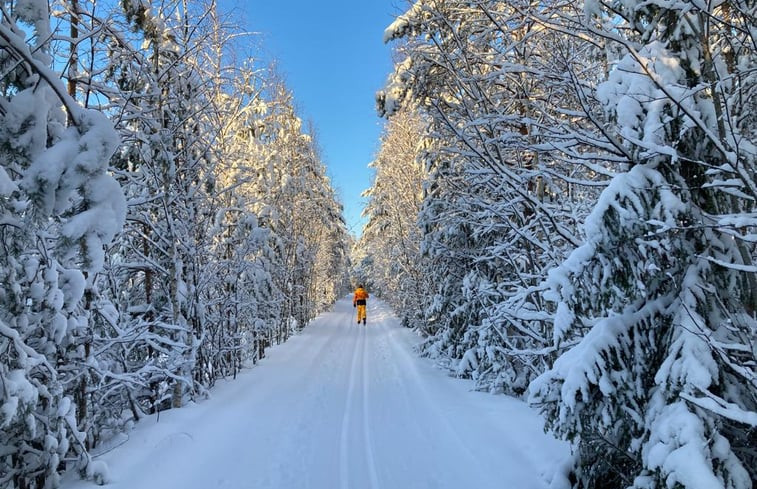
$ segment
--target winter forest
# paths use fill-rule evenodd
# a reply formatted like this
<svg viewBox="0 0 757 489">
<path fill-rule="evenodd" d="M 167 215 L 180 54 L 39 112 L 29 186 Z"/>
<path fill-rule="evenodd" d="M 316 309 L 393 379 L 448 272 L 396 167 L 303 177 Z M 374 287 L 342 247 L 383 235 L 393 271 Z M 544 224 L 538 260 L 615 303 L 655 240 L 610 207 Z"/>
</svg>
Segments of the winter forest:
<svg viewBox="0 0 757 489">
<path fill-rule="evenodd" d="M 397 61 L 376 101 L 384 126 L 364 213 L 368 223 L 357 241 L 349 235 L 313 131 L 298 117 L 294 95 L 273 66 L 260 63 L 245 32 L 211 0 L 12 0 L 3 2 L 0 29 L 0 313 L 0 488 L 55 489 L 64 470 L 98 482 L 101 477 L 92 451 L 147 416 L 204 397 L 219 379 L 232 378 L 265 356 L 267 347 L 284 342 L 362 281 L 423 338 L 419 352 L 483 391 L 522 398 L 542 414 L 549 432 L 572 443 L 570 479 L 575 488 L 698 488 L 750 489 L 757 480 L 757 6 L 753 0 L 416 0 L 384 32 Z"/>
<path fill-rule="evenodd" d="M 0 101 L 0 283 L 0 488 L 55 488 L 62 466 L 76 467 L 85 478 L 99 476 L 89 454 L 101 442 L 155 411 L 178 407 L 263 356 L 268 345 L 285 341 L 345 290 L 349 239 L 315 142 L 295 113 L 292 95 L 272 71 L 243 55 L 238 38 L 242 32 L 225 21 L 214 2 L 166 1 L 101 2 L 85 0 L 20 0 L 3 3 L 0 36 L 3 97 Z"/>
</svg>

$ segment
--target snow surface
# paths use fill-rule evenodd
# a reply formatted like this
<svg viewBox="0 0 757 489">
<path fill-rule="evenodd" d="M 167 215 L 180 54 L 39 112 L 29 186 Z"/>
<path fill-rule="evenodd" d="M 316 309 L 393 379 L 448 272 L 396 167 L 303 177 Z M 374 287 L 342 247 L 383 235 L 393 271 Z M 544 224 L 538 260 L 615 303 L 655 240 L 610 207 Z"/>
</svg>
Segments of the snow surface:
<svg viewBox="0 0 757 489">
<path fill-rule="evenodd" d="M 99 471 L 112 489 L 205 489 L 216 488 L 241 489 L 338 489 L 503 488 L 531 489 L 564 487 L 564 482 L 551 475 L 569 456 L 569 446 L 544 434 L 540 416 L 520 400 L 473 391 L 471 382 L 449 377 L 426 360 L 418 358 L 411 348 L 420 338 L 401 326 L 388 306 L 374 299 L 368 305 L 368 326 L 356 325 L 349 297 L 344 299 L 283 345 L 269 349 L 267 357 L 236 378 L 216 385 L 210 399 L 140 421 L 125 442 L 95 459 L 108 464 Z M 64 480 L 63 489 L 93 489 L 95 483 L 78 480 L 72 473 Z"/>
</svg>

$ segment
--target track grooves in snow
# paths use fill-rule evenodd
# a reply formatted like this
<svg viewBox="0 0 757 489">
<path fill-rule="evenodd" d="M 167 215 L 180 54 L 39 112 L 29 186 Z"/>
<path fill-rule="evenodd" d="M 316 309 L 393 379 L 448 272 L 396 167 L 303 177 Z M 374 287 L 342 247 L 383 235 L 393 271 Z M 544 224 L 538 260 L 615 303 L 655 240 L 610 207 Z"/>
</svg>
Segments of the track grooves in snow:
<svg viewBox="0 0 757 489">
<path fill-rule="evenodd" d="M 401 327 L 388 306 L 372 299 L 368 306 L 368 326 L 357 325 L 350 299 L 343 299 L 285 344 L 273 347 L 258 365 L 241 373 L 236 381 L 221 381 L 213 390 L 211 399 L 144 419 L 130 434 L 127 442 L 97 458 L 110 466 L 110 489 L 418 489 L 548 489 L 554 468 L 570 455 L 567 446 L 544 435 L 540 418 L 519 400 L 470 391 L 470 382 L 450 378 L 411 351 L 418 339 L 411 331 Z M 94 489 L 98 486 L 67 475 L 61 489 Z"/>
<path fill-rule="evenodd" d="M 352 345 L 352 359 L 349 372 L 349 379 L 341 427 L 340 444 L 340 487 L 343 489 L 349 489 L 349 459 L 350 439 L 349 441 L 351 420 L 353 408 L 352 407 L 355 394 L 356 374 L 358 362 L 360 355 L 357 345 Z M 357 342 L 361 342 L 359 336 L 357 336 Z"/>
<path fill-rule="evenodd" d="M 380 486 L 377 473 L 370 419 L 371 419 L 370 412 L 371 400 L 369 391 L 370 381 L 368 359 L 366 352 L 366 347 L 367 343 L 365 331 L 363 331 L 361 343 L 362 357 L 362 393 L 363 409 L 362 413 L 363 421 L 363 431 L 365 442 L 366 458 L 368 466 L 370 485 L 370 489 L 378 489 Z"/>
</svg>

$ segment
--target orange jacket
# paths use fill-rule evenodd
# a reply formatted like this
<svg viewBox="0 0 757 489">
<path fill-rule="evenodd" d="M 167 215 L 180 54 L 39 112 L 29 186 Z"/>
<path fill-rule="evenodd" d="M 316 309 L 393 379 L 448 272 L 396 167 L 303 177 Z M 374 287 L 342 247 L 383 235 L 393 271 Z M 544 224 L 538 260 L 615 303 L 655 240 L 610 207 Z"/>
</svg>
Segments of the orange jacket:
<svg viewBox="0 0 757 489">
<path fill-rule="evenodd" d="M 353 301 L 353 305 L 356 305 L 358 301 L 363 301 L 363 305 L 365 303 L 364 301 L 369 298 L 369 294 L 362 288 L 359 288 L 355 291 Z"/>
</svg>

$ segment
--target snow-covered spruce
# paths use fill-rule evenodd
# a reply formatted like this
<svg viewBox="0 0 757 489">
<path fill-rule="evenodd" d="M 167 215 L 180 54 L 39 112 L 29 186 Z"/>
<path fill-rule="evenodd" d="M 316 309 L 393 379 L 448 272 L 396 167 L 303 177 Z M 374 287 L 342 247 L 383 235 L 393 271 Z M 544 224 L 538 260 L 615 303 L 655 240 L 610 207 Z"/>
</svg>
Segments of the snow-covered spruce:
<svg viewBox="0 0 757 489">
<path fill-rule="evenodd" d="M 737 27 L 748 19 L 732 13 L 745 6 L 740 2 L 726 2 L 717 6 L 680 2 L 623 2 L 618 9 L 606 11 L 594 2 L 592 31 L 623 55 L 597 92 L 615 126 L 611 129 L 627 149 L 632 169 L 614 179 L 585 223 L 587 241 L 549 275 L 556 307 L 554 343 L 568 347 L 551 369 L 531 384 L 531 402 L 542 406 L 552 430 L 575 443 L 578 454 L 574 469 L 580 487 L 632 487 L 640 489 L 667 487 L 749 489 L 756 478 L 754 453 L 757 388 L 755 380 L 755 267 L 754 230 L 755 174 L 754 127 L 745 123 L 742 94 L 751 89 L 739 83 L 744 65 L 726 51 L 717 53 L 715 45 L 726 38 L 732 47 L 745 42 Z"/>
<path fill-rule="evenodd" d="M 4 284 L 0 292 L 0 386 L 0 486 L 24 488 L 57 487 L 61 464 L 70 462 L 84 474 L 92 471 L 91 459 L 79 427 L 79 417 L 74 400 L 74 384 L 84 375 L 82 339 L 87 334 L 89 317 L 86 298 L 96 292 L 95 280 L 103 265 L 105 248 L 122 227 L 126 206 L 119 186 L 107 172 L 109 161 L 118 144 L 118 136 L 105 116 L 96 112 L 83 110 L 69 97 L 52 69 L 47 43 L 50 39 L 49 16 L 46 2 L 20 2 L 12 15 L 4 14 L 0 26 L 0 59 L 6 75 L 3 79 L 5 97 L 0 102 L 0 161 L 0 281 Z M 33 42 L 44 43 L 28 45 L 25 34 L 32 28 L 34 32 Z"/>
</svg>

